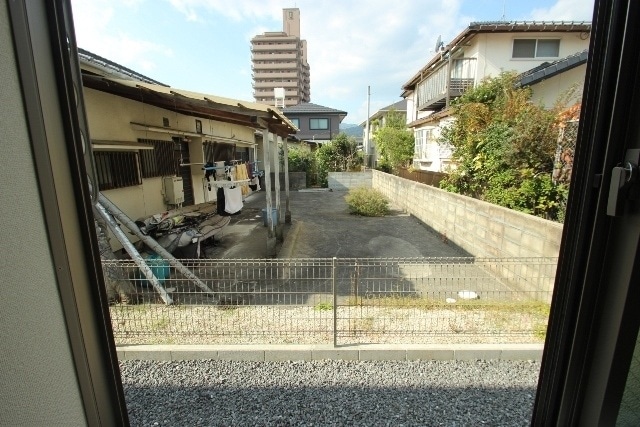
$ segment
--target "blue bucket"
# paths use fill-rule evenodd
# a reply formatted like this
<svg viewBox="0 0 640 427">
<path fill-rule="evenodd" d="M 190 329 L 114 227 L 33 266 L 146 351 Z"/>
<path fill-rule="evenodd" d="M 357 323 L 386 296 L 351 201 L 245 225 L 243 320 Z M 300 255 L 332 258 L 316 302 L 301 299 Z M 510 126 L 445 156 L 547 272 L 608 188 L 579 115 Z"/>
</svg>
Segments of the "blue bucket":
<svg viewBox="0 0 640 427">
<path fill-rule="evenodd" d="M 151 254 L 144 257 L 146 263 L 149 267 L 154 275 L 161 284 L 170 276 L 170 266 L 169 261 L 156 254 Z M 139 270 L 139 278 L 141 286 L 148 287 L 149 283 L 145 275 Z"/>
<path fill-rule="evenodd" d="M 274 225 L 278 225 L 278 210 L 274 208 L 272 208 L 272 218 Z M 268 224 L 267 209 L 265 208 L 261 210 L 262 214 L 263 223 L 265 227 L 269 225 Z"/>
</svg>

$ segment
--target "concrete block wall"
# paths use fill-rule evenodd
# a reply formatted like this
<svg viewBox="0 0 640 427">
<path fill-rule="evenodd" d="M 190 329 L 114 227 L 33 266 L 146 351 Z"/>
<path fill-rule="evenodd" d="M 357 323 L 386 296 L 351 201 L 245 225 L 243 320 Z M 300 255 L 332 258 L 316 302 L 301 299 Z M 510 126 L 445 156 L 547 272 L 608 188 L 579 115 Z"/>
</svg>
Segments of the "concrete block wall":
<svg viewBox="0 0 640 427">
<path fill-rule="evenodd" d="M 393 205 L 414 216 L 449 240 L 476 257 L 498 258 L 551 257 L 552 261 L 524 263 L 516 267 L 503 267 L 494 273 L 536 298 L 550 302 L 563 227 L 561 224 L 446 191 L 433 187 L 374 170 L 372 178 L 372 187 L 382 192 Z"/>
<path fill-rule="evenodd" d="M 289 190 L 297 190 L 302 189 L 307 187 L 306 182 L 306 172 L 289 172 Z M 281 190 L 285 190 L 285 172 L 279 172 L 280 188 Z M 271 171 L 271 183 L 272 191 L 276 190 L 275 189 L 275 173 Z M 262 182 L 261 186 L 265 187 L 264 186 L 264 178 L 262 178 Z"/>
<path fill-rule="evenodd" d="M 396 206 L 419 219 L 434 230 L 475 256 L 480 257 L 558 257 L 563 226 L 561 224 L 446 191 L 374 170 L 372 178 L 372 186 L 380 191 Z"/>
<path fill-rule="evenodd" d="M 372 188 L 372 171 L 369 170 L 364 172 L 330 172 L 328 176 L 328 187 L 335 191 L 347 191 L 352 188 L 361 187 L 365 187 Z"/>
</svg>

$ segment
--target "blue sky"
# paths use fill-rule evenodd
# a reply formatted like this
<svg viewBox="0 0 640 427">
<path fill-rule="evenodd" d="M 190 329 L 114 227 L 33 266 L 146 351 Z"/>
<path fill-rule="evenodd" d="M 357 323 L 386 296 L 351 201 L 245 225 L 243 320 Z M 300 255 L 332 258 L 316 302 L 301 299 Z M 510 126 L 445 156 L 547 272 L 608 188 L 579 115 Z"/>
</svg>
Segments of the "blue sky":
<svg viewBox="0 0 640 427">
<path fill-rule="evenodd" d="M 255 34 L 282 30 L 282 8 L 299 7 L 301 14 L 301 34 L 308 43 L 308 58 L 311 70 L 311 102 L 349 112 L 343 123 L 360 123 L 367 119 L 367 86 L 371 86 L 371 112 L 400 100 L 401 86 L 433 56 L 433 47 L 439 35 L 446 44 L 472 21 L 500 20 L 503 16 L 507 20 L 592 20 L 593 0 L 298 0 L 293 2 L 277 0 L 72 0 L 76 34 L 79 46 L 173 87 L 243 100 L 253 101 L 251 82 L 250 40 Z"/>
</svg>

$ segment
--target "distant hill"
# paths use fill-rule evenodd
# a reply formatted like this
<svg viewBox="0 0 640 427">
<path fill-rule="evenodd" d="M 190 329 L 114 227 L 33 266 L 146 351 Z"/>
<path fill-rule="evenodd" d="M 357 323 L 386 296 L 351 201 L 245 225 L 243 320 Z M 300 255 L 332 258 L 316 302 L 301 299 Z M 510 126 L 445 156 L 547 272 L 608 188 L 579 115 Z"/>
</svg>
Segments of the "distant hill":
<svg viewBox="0 0 640 427">
<path fill-rule="evenodd" d="M 363 134 L 363 127 L 357 124 L 353 124 L 341 123 L 339 127 L 341 132 L 343 132 L 348 136 L 356 137 L 357 138 L 361 138 Z"/>
</svg>

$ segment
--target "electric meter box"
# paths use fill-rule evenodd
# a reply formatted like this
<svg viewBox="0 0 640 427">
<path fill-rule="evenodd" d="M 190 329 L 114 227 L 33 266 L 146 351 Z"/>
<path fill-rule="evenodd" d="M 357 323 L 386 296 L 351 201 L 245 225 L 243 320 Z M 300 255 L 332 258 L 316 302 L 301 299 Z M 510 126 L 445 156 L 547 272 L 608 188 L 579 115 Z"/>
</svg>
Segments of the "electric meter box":
<svg viewBox="0 0 640 427">
<path fill-rule="evenodd" d="M 164 177 L 165 201 L 166 199 L 167 204 L 176 205 L 182 204 L 184 201 L 184 192 L 183 181 L 182 177 Z"/>
</svg>

